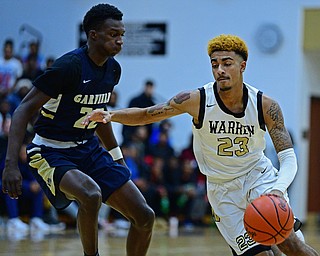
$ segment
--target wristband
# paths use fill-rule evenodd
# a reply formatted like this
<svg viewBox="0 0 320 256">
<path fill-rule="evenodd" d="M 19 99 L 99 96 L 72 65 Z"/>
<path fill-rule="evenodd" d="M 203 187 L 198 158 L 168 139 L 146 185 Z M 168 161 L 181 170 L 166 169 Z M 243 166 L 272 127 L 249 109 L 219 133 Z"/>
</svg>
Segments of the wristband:
<svg viewBox="0 0 320 256">
<path fill-rule="evenodd" d="M 114 148 L 110 150 L 109 149 L 109 153 L 112 157 L 114 161 L 116 161 L 123 158 L 122 152 L 119 146 L 118 146 Z"/>
</svg>

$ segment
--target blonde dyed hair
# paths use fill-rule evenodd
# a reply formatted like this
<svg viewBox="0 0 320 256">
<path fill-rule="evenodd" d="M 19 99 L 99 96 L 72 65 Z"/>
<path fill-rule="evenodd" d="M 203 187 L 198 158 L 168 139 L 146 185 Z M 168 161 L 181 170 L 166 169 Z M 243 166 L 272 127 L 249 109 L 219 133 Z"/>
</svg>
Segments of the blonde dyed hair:
<svg viewBox="0 0 320 256">
<path fill-rule="evenodd" d="M 226 35 L 222 34 L 212 39 L 208 42 L 208 46 L 207 51 L 208 49 L 208 54 L 210 57 L 212 53 L 216 51 L 232 51 L 241 56 L 246 62 L 248 58 L 248 49 L 246 44 L 242 39 L 237 36 L 233 35 Z"/>
</svg>

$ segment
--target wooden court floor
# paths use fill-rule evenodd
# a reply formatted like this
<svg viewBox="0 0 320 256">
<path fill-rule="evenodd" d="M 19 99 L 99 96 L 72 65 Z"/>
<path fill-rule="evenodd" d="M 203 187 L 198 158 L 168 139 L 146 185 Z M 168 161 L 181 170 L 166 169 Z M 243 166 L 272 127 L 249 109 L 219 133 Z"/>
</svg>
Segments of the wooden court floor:
<svg viewBox="0 0 320 256">
<path fill-rule="evenodd" d="M 177 237 L 170 237 L 167 230 L 158 228 L 155 229 L 148 255 L 152 256 L 226 256 L 231 255 L 230 250 L 214 226 L 203 228 L 195 228 L 192 230 L 187 230 L 183 228 L 179 228 L 179 232 Z M 65 231 L 55 234 L 44 235 L 38 234 L 30 234 L 22 239 L 9 237 L 4 230 L 0 230 L 0 256 L 79 256 L 83 255 L 79 237 L 77 231 L 69 228 Z M 125 256 L 125 234 L 113 235 L 108 234 L 103 231 L 99 231 L 99 250 L 101 256 Z M 303 231 L 307 242 L 320 252 L 320 229 L 317 223 L 304 223 Z"/>
</svg>

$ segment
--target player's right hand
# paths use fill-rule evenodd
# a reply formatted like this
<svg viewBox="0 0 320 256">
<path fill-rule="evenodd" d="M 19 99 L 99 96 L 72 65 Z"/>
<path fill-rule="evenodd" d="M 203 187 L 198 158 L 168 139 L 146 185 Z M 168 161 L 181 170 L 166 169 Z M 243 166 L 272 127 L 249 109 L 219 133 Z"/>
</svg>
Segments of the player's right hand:
<svg viewBox="0 0 320 256">
<path fill-rule="evenodd" d="M 7 194 L 13 199 L 18 199 L 19 195 L 23 194 L 22 193 L 22 177 L 20 172 L 18 168 L 8 168 L 6 167 L 3 172 L 2 177 L 2 189 L 3 193 Z"/>
<path fill-rule="evenodd" d="M 81 123 L 86 126 L 88 125 L 90 121 L 100 122 L 102 123 L 106 123 L 111 121 L 111 116 L 109 112 L 97 109 L 95 110 L 94 110 L 86 116 L 84 120 Z"/>
</svg>

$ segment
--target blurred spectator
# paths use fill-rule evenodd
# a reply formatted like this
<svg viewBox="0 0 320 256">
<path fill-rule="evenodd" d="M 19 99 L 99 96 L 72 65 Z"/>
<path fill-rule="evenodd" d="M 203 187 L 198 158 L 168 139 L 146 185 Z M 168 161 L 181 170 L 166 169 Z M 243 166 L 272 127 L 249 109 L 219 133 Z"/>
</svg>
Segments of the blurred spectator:
<svg viewBox="0 0 320 256">
<path fill-rule="evenodd" d="M 206 200 L 206 192 L 204 187 L 198 185 L 197 172 L 194 168 L 190 160 L 185 160 L 180 164 L 182 165 L 181 172 L 179 179 L 180 183 L 177 190 L 177 199 L 176 203 L 178 207 L 180 213 L 184 218 L 184 223 L 187 228 L 191 227 L 195 224 L 199 224 L 202 223 L 202 220 L 205 215 L 208 204 Z"/>
<path fill-rule="evenodd" d="M 177 191 L 180 184 L 181 163 L 180 163 L 178 158 L 174 155 L 165 161 L 165 164 L 163 170 L 164 180 L 164 184 L 168 192 L 168 196 L 170 204 L 170 214 L 168 215 L 178 217 L 179 214 L 181 214 L 177 205 L 177 198 L 178 194 Z"/>
<path fill-rule="evenodd" d="M 166 120 L 163 120 L 159 123 L 154 124 L 150 138 L 150 145 L 153 145 L 158 143 L 159 141 L 159 137 L 160 133 L 166 133 L 168 136 L 168 144 L 171 145 L 172 145 L 171 139 L 170 137 L 170 133 L 173 127 L 172 122 L 168 119 L 164 119 Z"/>
<path fill-rule="evenodd" d="M 145 159 L 147 164 L 149 164 L 149 162 L 144 158 L 149 155 L 150 149 L 149 151 L 148 134 L 147 127 L 145 126 L 139 126 L 134 132 L 131 137 L 131 139 L 128 143 L 127 141 L 126 144 L 134 144 L 137 149 L 138 152 L 137 153 L 139 159 Z"/>
<path fill-rule="evenodd" d="M 159 157 L 163 159 L 165 161 L 169 159 L 173 156 L 175 155 L 175 151 L 173 147 L 170 145 L 169 140 L 169 134 L 166 132 L 160 132 L 158 136 L 158 143 L 157 143 L 151 147 L 150 148 L 150 154 L 155 157 Z"/>
<path fill-rule="evenodd" d="M 24 64 L 23 73 L 21 77 L 22 78 L 31 79 L 29 80 L 34 81 L 35 79 L 36 78 L 43 73 L 43 69 L 41 69 L 38 65 L 37 60 L 37 56 L 32 54 L 29 54 Z"/>
<path fill-rule="evenodd" d="M 121 145 L 123 141 L 122 131 L 123 127 L 123 125 L 119 123 L 115 122 L 112 122 L 112 124 L 113 132 L 118 143 L 118 145 Z M 109 102 L 107 104 L 107 109 L 109 110 L 113 110 L 119 108 L 118 103 L 118 94 L 114 89 L 113 91 L 110 98 Z"/>
<path fill-rule="evenodd" d="M 7 139 L 7 138 L 11 123 L 10 104 L 6 99 L 4 99 L 0 101 L 0 137 Z"/>
<path fill-rule="evenodd" d="M 142 108 L 151 106 L 155 105 L 154 92 L 154 82 L 151 80 L 147 80 L 144 85 L 143 92 L 137 96 L 132 98 L 129 103 L 128 107 L 140 107 Z M 132 136 L 137 128 L 139 126 L 129 126 L 123 125 L 123 131 L 122 129 L 123 138 L 124 142 L 130 141 Z M 148 140 L 146 141 L 149 141 L 149 137 L 151 136 L 153 124 L 146 125 L 147 129 L 147 134 Z"/>
<path fill-rule="evenodd" d="M 150 171 L 149 166 L 145 163 L 144 158 L 142 158 L 139 154 L 139 150 L 136 144 L 134 143 L 129 143 L 127 144 L 123 144 L 121 148 L 123 153 L 124 158 L 127 165 L 131 172 L 131 178 L 133 182 L 134 182 L 145 197 L 148 197 L 149 182 L 150 176 Z"/>
<path fill-rule="evenodd" d="M 23 67 L 21 63 L 18 59 L 14 57 L 14 44 L 12 40 L 9 39 L 4 42 L 3 49 L 3 56 L 0 57 L 0 99 L 3 99 L 7 94 L 11 92 L 11 91 L 15 85 L 17 79 L 22 75 L 23 71 Z"/>
<path fill-rule="evenodd" d="M 153 162 L 151 166 L 150 181 L 149 179 L 150 185 L 150 190 L 149 188 L 150 194 L 149 205 L 151 206 L 155 213 L 156 217 L 160 217 L 163 218 L 168 219 L 170 210 L 170 206 L 169 195 L 166 187 L 165 186 L 164 176 L 163 171 L 165 163 L 164 159 L 160 157 L 153 157 Z"/>
<path fill-rule="evenodd" d="M 24 78 L 18 80 L 13 92 L 8 95 L 7 98 L 8 101 L 10 105 L 10 114 L 12 115 L 15 110 L 18 106 L 22 100 L 30 90 L 31 89 L 33 85 L 30 79 Z"/>
<path fill-rule="evenodd" d="M 206 177 L 200 171 L 198 167 L 197 161 L 196 161 L 193 149 L 193 134 L 191 134 L 189 138 L 189 142 L 187 146 L 181 150 L 179 157 L 180 162 L 181 161 L 188 160 L 190 161 L 190 163 L 196 171 L 197 172 L 197 176 L 198 184 L 204 187 L 206 183 Z"/>
<path fill-rule="evenodd" d="M 24 56 L 22 60 L 24 67 L 24 69 L 26 69 L 26 65 L 28 65 L 27 63 L 30 56 L 34 56 L 35 60 L 35 64 L 36 68 L 40 70 L 44 70 L 46 67 L 46 62 L 45 58 L 40 52 L 40 43 L 38 40 L 34 40 L 30 42 L 29 45 L 28 53 Z"/>
<path fill-rule="evenodd" d="M 177 204 L 179 208 L 184 214 L 186 218 L 185 221 L 185 225 L 190 227 L 194 224 L 202 224 L 202 221 L 205 215 L 210 209 L 207 198 L 206 193 L 206 179 L 204 175 L 200 172 L 197 164 L 193 150 L 193 135 L 191 135 L 187 147 L 182 150 L 179 156 L 179 163 L 181 163 L 181 174 L 179 180 L 180 185 L 178 192 Z"/>
<path fill-rule="evenodd" d="M 46 62 L 46 64 L 45 69 L 50 68 L 54 62 L 55 60 L 55 58 L 53 57 L 47 57 Z"/>
</svg>

